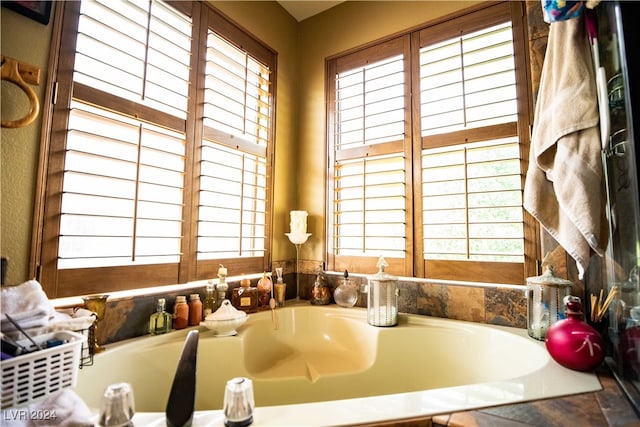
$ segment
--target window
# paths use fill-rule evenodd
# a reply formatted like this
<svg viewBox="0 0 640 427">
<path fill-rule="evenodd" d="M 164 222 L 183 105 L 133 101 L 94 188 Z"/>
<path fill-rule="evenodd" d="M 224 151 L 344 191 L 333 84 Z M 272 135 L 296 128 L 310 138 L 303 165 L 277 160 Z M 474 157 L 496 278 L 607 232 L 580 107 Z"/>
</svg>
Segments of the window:
<svg viewBox="0 0 640 427">
<path fill-rule="evenodd" d="M 231 257 L 241 257 L 264 256 L 266 229 L 267 158 L 266 151 L 268 146 L 271 110 L 270 93 L 270 69 L 263 64 L 209 29 L 207 40 L 204 110 L 204 135 L 202 147 L 198 233 L 198 259 L 219 259 Z"/>
<path fill-rule="evenodd" d="M 264 271 L 269 259 L 270 175 L 273 127 L 272 116 L 276 54 L 225 19 L 222 15 L 200 2 L 127 1 L 65 2 L 57 77 L 58 87 L 50 142 L 42 242 L 40 279 L 50 298 L 187 282 L 212 277 L 220 263 L 246 271 Z"/>
<path fill-rule="evenodd" d="M 328 60 L 328 94 L 330 177 L 333 197 L 328 218 L 331 235 L 328 254 L 330 269 L 371 272 L 378 256 L 383 255 L 390 263 L 389 270 L 396 274 L 441 279 L 503 283 L 523 283 L 530 258 L 525 256 L 525 242 L 532 239 L 522 205 L 523 159 L 528 150 L 527 119 L 526 74 L 516 53 L 521 39 L 522 24 L 511 16 L 521 17 L 515 9 L 521 7 L 507 2 L 488 7 Z"/>
<path fill-rule="evenodd" d="M 400 37 L 386 43 L 384 54 L 380 57 L 375 49 L 365 50 L 345 61 L 339 60 L 332 64 L 335 76 L 332 103 L 335 107 L 335 132 L 333 207 L 332 241 L 336 257 L 347 259 L 353 256 L 374 261 L 383 252 L 391 260 L 403 260 L 408 237 L 406 229 L 407 202 L 411 197 L 411 187 L 407 185 L 407 164 L 410 157 L 410 139 L 407 92 L 409 85 L 408 38 Z M 347 269 L 357 271 L 349 266 L 336 265 L 335 270 Z"/>
</svg>

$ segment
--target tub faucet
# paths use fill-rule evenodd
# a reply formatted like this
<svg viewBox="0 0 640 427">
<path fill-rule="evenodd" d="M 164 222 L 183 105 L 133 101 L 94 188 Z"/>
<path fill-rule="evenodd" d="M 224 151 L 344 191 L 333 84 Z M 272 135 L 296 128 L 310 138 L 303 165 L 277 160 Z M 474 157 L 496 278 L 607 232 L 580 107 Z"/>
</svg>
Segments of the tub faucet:
<svg viewBox="0 0 640 427">
<path fill-rule="evenodd" d="M 192 330 L 188 334 L 184 344 L 173 381 L 166 407 L 166 423 L 167 427 L 187 427 L 191 426 L 195 405 L 196 379 L 196 373 L 197 351 L 199 334 L 198 330 Z"/>
</svg>

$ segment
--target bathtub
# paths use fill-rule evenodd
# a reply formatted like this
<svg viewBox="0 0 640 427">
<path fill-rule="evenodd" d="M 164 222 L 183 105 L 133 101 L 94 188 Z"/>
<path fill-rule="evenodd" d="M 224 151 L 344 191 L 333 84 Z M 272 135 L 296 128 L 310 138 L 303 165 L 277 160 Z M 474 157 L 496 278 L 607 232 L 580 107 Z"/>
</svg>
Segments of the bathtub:
<svg viewBox="0 0 640 427">
<path fill-rule="evenodd" d="M 550 358 L 543 343 L 528 337 L 526 330 L 414 315 L 399 315 L 399 325 L 389 328 L 372 327 L 366 322 L 366 309 L 331 306 L 312 306 L 302 303 L 275 310 L 280 328 L 274 329 L 270 311 L 251 314 L 236 336 L 218 338 L 201 326 L 198 351 L 195 425 L 223 425 L 222 405 L 225 382 L 233 377 L 244 376 L 253 380 L 256 407 L 253 425 L 293 426 L 363 424 L 397 419 L 421 417 L 572 394 L 600 390 L 600 383 L 593 373 L 575 372 L 562 367 Z M 188 329 L 158 336 L 148 336 L 109 345 L 105 351 L 95 356 L 93 366 L 81 368 L 75 390 L 96 414 L 103 390 L 110 384 L 124 381 L 130 383 L 134 391 L 136 412 L 135 425 L 165 426 L 164 413 L 169 391 Z"/>
</svg>

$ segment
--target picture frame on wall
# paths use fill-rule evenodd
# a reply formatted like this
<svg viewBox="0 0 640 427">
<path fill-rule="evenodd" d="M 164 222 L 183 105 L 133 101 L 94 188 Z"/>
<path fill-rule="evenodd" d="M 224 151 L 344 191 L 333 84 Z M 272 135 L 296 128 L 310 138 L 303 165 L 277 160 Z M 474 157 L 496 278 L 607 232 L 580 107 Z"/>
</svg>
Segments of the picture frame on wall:
<svg viewBox="0 0 640 427">
<path fill-rule="evenodd" d="M 5 7 L 32 19 L 44 25 L 48 25 L 50 18 L 52 6 L 52 0 L 42 1 L 18 0 L 4 0 L 0 3 Z"/>
</svg>

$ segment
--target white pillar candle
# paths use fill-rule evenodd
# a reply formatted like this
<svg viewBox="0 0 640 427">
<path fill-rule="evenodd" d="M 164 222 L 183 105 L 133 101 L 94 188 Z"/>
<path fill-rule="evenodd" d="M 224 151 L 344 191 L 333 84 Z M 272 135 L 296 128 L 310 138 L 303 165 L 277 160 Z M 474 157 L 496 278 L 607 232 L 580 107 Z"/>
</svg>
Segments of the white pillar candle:
<svg viewBox="0 0 640 427">
<path fill-rule="evenodd" d="M 221 263 L 220 266 L 218 270 L 218 276 L 227 276 L 227 268 L 225 268 Z"/>
<path fill-rule="evenodd" d="M 290 229 L 292 235 L 299 235 L 306 234 L 307 230 L 307 220 L 308 212 L 300 210 L 290 211 Z"/>
</svg>

